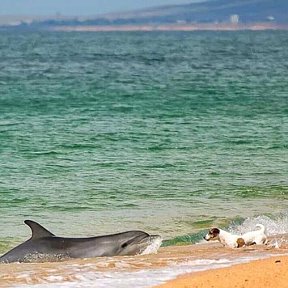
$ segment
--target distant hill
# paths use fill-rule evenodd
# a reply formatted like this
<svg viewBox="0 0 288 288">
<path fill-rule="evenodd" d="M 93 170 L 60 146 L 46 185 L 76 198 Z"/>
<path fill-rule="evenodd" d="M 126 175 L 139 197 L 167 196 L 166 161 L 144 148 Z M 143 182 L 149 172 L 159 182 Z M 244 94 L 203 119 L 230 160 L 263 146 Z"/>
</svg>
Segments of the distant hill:
<svg viewBox="0 0 288 288">
<path fill-rule="evenodd" d="M 205 2 L 180 5 L 163 6 L 134 12 L 111 15 L 101 18 L 116 22 L 143 23 L 173 23 L 181 21 L 185 21 L 191 23 L 197 22 L 201 23 L 230 22 L 230 15 L 238 15 L 241 22 L 245 23 L 269 21 L 275 21 L 278 23 L 288 23 L 288 0 L 210 0 Z"/>
<path fill-rule="evenodd" d="M 38 27 L 65 26 L 84 26 L 119 25 L 140 25 L 147 24 L 152 25 L 157 24 L 192 23 L 230 23 L 234 21 L 244 24 L 264 22 L 288 25 L 288 0 L 209 0 L 204 2 L 179 5 L 175 5 L 163 6 L 124 13 L 119 13 L 109 14 L 87 18 L 79 18 L 75 17 L 70 19 L 64 18 L 53 19 L 41 21 L 34 21 L 32 23 L 22 23 L 21 26 Z"/>
</svg>

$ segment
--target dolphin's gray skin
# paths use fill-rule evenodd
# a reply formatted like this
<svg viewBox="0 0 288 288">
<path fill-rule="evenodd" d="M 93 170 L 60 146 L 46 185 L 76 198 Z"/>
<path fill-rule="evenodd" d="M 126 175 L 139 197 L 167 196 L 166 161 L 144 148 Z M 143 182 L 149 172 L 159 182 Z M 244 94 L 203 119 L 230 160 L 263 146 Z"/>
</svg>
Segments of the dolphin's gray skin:
<svg viewBox="0 0 288 288">
<path fill-rule="evenodd" d="M 161 244 L 161 237 L 157 235 L 150 235 L 141 231 L 130 231 L 117 234 L 85 238 L 71 238 L 57 237 L 39 224 L 30 220 L 26 220 L 23 222 L 30 227 L 32 231 L 32 236 L 30 239 L 9 251 L 0 258 L 0 263 L 23 262 L 46 262 L 59 261 L 71 258 L 89 258 L 102 256 L 131 255 L 141 254 L 147 247 L 155 243 L 157 250 Z"/>
</svg>

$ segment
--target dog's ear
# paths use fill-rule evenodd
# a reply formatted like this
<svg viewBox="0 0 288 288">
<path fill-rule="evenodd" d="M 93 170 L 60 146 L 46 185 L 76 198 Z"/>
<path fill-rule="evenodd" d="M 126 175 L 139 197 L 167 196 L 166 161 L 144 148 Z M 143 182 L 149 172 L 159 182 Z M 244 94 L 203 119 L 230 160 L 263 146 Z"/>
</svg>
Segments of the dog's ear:
<svg viewBox="0 0 288 288">
<path fill-rule="evenodd" d="M 243 238 L 238 238 L 236 242 L 237 242 L 237 248 L 243 247 L 245 244 L 245 242 Z"/>
<path fill-rule="evenodd" d="M 209 234 L 218 235 L 220 234 L 220 230 L 217 228 L 212 228 L 211 230 L 210 228 Z"/>
</svg>

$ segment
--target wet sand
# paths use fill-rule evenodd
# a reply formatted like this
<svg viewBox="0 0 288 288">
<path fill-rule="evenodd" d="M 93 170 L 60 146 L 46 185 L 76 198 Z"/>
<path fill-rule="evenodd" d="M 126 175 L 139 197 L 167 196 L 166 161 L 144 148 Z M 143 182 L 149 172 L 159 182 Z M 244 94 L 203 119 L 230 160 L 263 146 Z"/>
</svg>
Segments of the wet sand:
<svg viewBox="0 0 288 288">
<path fill-rule="evenodd" d="M 283 265 L 287 268 L 288 258 L 279 258 L 282 253 L 288 255 L 288 244 L 285 242 L 279 249 L 271 246 L 254 246 L 236 249 L 225 248 L 221 244 L 213 242 L 184 246 L 173 246 L 160 248 L 157 254 L 120 257 L 102 257 L 91 259 L 78 259 L 60 262 L 48 263 L 26 263 L 0 264 L 0 287 L 17 287 L 25 284 L 31 286 L 39 284 L 48 284 L 52 286 L 61 284 L 63 288 L 68 283 L 75 283 L 74 287 L 96 287 L 106 277 L 119 281 L 119 277 L 124 280 L 128 277 L 132 277 L 129 285 L 120 287 L 135 287 L 135 275 L 131 272 L 140 272 L 144 274 L 147 279 L 137 287 L 151 287 L 163 284 L 162 288 L 171 287 L 212 287 L 212 282 L 215 287 L 254 287 L 251 286 L 231 286 L 231 283 L 241 283 L 252 282 L 252 278 L 254 269 L 258 271 L 257 277 L 261 278 L 261 270 L 272 281 L 269 277 L 278 277 L 280 280 L 280 274 L 275 272 L 279 268 L 283 269 Z M 208 270 L 209 269 L 227 266 L 241 262 L 248 262 L 254 259 L 260 259 L 265 257 L 270 259 L 249 264 L 241 264 L 228 269 L 218 270 Z M 216 286 L 219 279 L 225 278 L 230 286 Z M 170 280 L 182 274 L 183 275 L 188 272 L 194 272 L 186 276 L 182 276 L 171 282 Z M 224 266 L 221 263 L 220 259 L 225 259 Z M 90 281 L 91 285 L 85 285 L 86 281 Z M 109 287 L 115 287 L 112 281 Z M 199 273 L 202 269 L 209 271 Z M 277 256 L 277 258 L 268 258 L 272 256 Z M 279 259 L 282 262 L 274 262 Z M 241 282 L 235 282 L 237 278 Z M 266 287 L 257 285 L 256 287 Z M 211 282 L 208 286 L 207 281 Z M 270 263 L 269 267 L 266 263 Z M 82 286 L 77 285 L 81 283 Z"/>
<path fill-rule="evenodd" d="M 158 288 L 198 288 L 205 288 L 209 287 L 220 288 L 253 288 L 258 287 L 283 288 L 288 287 L 287 281 L 288 277 L 288 256 L 278 256 L 276 257 L 272 257 L 268 259 L 253 261 L 249 263 L 231 266 L 231 267 L 200 272 L 182 276 L 165 284 L 156 286 Z"/>
</svg>

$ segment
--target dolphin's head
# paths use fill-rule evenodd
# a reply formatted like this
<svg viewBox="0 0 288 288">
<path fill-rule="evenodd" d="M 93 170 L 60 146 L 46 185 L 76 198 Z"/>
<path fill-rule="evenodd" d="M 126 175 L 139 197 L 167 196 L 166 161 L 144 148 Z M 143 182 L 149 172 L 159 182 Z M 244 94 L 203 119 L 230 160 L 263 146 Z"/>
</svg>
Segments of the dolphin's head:
<svg viewBox="0 0 288 288">
<path fill-rule="evenodd" d="M 161 236 L 157 235 L 150 235 L 144 232 L 140 231 L 130 231 L 132 232 L 127 232 L 127 237 L 126 237 L 120 241 L 120 250 L 118 255 L 130 255 L 145 254 L 149 254 L 156 253 L 160 246 L 161 246 L 162 240 Z"/>
</svg>

